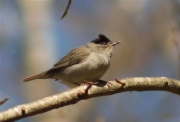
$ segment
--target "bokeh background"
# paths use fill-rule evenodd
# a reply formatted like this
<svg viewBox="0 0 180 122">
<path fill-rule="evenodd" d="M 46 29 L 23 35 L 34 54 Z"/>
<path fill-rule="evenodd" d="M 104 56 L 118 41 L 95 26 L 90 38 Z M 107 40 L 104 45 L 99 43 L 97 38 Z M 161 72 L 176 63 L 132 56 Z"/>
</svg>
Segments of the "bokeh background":
<svg viewBox="0 0 180 122">
<path fill-rule="evenodd" d="M 122 78 L 146 76 L 153 77 L 162 76 L 177 79 L 179 79 L 180 75 L 179 45 L 180 41 L 180 0 L 73 0 L 65 19 L 59 20 L 67 5 L 68 0 L 0 0 L 0 99 L 7 97 L 11 98 L 6 103 L 0 106 L 0 112 L 20 104 L 27 103 L 58 93 L 63 92 L 69 88 L 52 80 L 37 80 L 26 83 L 21 82 L 22 78 L 39 73 L 49 68 L 72 49 L 78 46 L 84 45 L 96 37 L 100 33 L 104 34 L 113 41 L 122 41 L 121 44 L 115 47 L 110 68 L 102 79 L 107 80 L 112 80 L 115 78 Z M 150 92 L 128 92 L 81 101 L 79 103 L 50 111 L 46 113 L 21 120 L 18 122 L 121 122 L 180 122 L 180 97 L 171 93 L 156 91 Z"/>
</svg>

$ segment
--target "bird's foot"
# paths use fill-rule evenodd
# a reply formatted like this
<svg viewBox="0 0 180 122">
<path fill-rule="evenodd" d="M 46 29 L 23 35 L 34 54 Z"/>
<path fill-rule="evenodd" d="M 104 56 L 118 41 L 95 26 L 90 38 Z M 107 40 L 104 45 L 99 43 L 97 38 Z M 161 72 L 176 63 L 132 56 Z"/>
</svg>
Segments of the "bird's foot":
<svg viewBox="0 0 180 122">
<path fill-rule="evenodd" d="M 98 80 L 97 82 L 93 82 L 85 80 L 83 80 L 83 84 L 81 85 L 87 85 L 87 89 L 86 87 L 85 92 L 87 94 L 89 89 L 93 86 L 91 85 L 105 84 L 103 85 L 101 86 L 107 85 L 109 89 L 111 84 L 112 85 L 111 83 L 103 80 Z"/>
<path fill-rule="evenodd" d="M 81 85 L 87 85 L 87 89 L 86 87 L 85 92 L 87 94 L 89 89 L 93 86 L 92 85 L 96 84 L 95 83 L 90 81 L 84 80 L 83 79 L 83 84 Z"/>
<path fill-rule="evenodd" d="M 83 80 L 83 84 L 81 85 L 94 85 L 95 83 L 91 81 Z"/>
<path fill-rule="evenodd" d="M 124 83 L 116 79 L 115 80 L 116 82 L 122 85 L 122 89 L 124 87 L 126 83 Z"/>
</svg>

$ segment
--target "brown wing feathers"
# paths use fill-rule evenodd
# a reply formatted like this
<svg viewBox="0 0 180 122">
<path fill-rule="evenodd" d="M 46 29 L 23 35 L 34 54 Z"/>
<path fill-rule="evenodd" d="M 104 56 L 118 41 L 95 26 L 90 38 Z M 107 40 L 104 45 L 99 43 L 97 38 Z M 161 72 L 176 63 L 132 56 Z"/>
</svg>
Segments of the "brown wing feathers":
<svg viewBox="0 0 180 122">
<path fill-rule="evenodd" d="M 82 47 L 76 48 L 71 51 L 64 57 L 55 64 L 54 67 L 53 67 L 47 71 L 44 72 L 34 76 L 28 77 L 23 79 L 22 82 L 25 82 L 36 79 L 41 79 L 52 78 L 54 77 L 52 77 L 55 72 L 55 70 L 59 70 L 58 69 L 67 67 L 78 63 L 85 60 L 87 56 L 89 56 L 90 53 L 89 50 L 83 48 L 87 48 L 83 46 Z M 81 51 L 79 51 L 79 48 L 81 48 Z"/>
</svg>

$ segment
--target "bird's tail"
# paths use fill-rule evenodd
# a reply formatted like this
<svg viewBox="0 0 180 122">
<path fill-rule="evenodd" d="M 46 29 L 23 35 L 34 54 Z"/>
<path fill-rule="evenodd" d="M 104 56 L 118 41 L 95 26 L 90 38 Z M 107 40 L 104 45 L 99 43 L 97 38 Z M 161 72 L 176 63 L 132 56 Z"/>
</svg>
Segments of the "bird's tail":
<svg viewBox="0 0 180 122">
<path fill-rule="evenodd" d="M 46 75 L 45 76 L 46 73 L 44 71 L 43 73 L 33 76 L 32 76 L 22 79 L 22 82 L 26 82 L 37 79 L 44 79 Z"/>
</svg>

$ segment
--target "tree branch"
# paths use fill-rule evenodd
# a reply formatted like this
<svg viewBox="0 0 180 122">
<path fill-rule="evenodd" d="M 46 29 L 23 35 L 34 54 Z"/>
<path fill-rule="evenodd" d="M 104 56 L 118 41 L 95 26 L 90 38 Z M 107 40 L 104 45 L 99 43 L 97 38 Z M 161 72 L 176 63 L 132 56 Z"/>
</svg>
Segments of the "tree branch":
<svg viewBox="0 0 180 122">
<path fill-rule="evenodd" d="M 81 100 L 83 100 L 95 97 L 102 96 L 111 95 L 117 93 L 125 92 L 130 91 L 167 91 L 175 94 L 180 95 L 180 81 L 178 80 L 162 77 L 151 78 L 149 77 L 136 77 L 138 78 L 133 78 L 121 79 L 119 83 L 115 81 L 110 81 L 106 84 L 107 83 L 101 83 L 97 85 L 93 85 L 86 93 L 88 86 L 86 85 L 82 85 L 73 89 L 71 89 L 62 93 L 51 96 L 31 103 L 27 104 L 20 105 L 0 113 L 0 122 L 6 122 L 18 120 L 27 117 L 42 113 L 65 106 L 77 103 Z M 122 84 L 125 83 L 125 85 Z"/>
<path fill-rule="evenodd" d="M 4 104 L 9 98 L 4 98 L 6 99 L 0 100 L 0 105 Z"/>
</svg>

